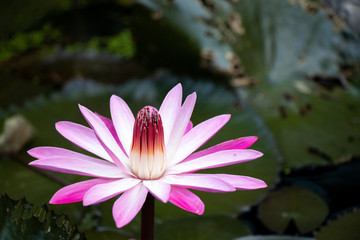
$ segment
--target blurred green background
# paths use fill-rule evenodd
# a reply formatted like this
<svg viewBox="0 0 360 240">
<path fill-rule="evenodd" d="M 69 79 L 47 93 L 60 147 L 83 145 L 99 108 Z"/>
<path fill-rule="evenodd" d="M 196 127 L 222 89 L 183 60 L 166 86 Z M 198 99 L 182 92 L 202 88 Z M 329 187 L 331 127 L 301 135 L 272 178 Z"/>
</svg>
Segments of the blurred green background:
<svg viewBox="0 0 360 240">
<path fill-rule="evenodd" d="M 180 81 L 186 95 L 196 90 L 198 97 L 192 120 L 195 125 L 218 114 L 228 113 L 232 115 L 229 122 L 204 148 L 229 139 L 254 135 L 261 139 L 251 147 L 264 153 L 263 157 L 254 161 L 213 170 L 206 172 L 246 175 L 262 179 L 269 185 L 266 189 L 219 194 L 197 192 L 205 204 L 205 216 L 195 216 L 168 204 L 156 203 L 156 239 L 236 239 L 240 240 L 303 239 L 335 240 L 360 239 L 360 199 L 359 195 L 360 181 L 360 0 L 111 0 L 13 0 L 0 3 L 0 239 L 121 239 L 138 238 L 140 225 L 138 217 L 123 229 L 116 229 L 111 213 L 112 204 L 116 198 L 94 206 L 84 207 L 79 203 L 60 205 L 48 205 L 49 198 L 62 186 L 85 179 L 84 177 L 40 171 L 26 165 L 33 160 L 25 151 L 36 146 L 56 146 L 81 151 L 56 132 L 54 123 L 65 120 L 86 124 L 77 107 L 78 103 L 109 118 L 109 98 L 115 93 L 127 102 L 135 114 L 145 105 L 151 105 L 158 108 L 166 93 Z"/>
</svg>

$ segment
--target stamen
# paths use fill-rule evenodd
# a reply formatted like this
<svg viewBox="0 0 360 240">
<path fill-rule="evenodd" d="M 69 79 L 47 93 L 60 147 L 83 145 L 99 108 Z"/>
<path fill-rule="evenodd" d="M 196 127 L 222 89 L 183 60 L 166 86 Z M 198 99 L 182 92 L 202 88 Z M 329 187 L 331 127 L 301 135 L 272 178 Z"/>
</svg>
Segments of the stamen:
<svg viewBox="0 0 360 240">
<path fill-rule="evenodd" d="M 165 170 L 165 149 L 163 128 L 160 115 L 155 108 L 148 106 L 140 110 L 137 115 L 134 125 L 132 146 L 130 156 L 130 165 L 134 174 L 141 179 L 157 179 L 161 177 Z"/>
</svg>

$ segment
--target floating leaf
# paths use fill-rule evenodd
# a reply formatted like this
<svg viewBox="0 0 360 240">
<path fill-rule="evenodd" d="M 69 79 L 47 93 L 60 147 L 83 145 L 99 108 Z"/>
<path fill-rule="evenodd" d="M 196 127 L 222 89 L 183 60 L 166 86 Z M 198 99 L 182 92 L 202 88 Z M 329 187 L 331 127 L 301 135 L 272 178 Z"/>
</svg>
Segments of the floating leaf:
<svg viewBox="0 0 360 240">
<path fill-rule="evenodd" d="M 357 127 L 360 117 L 359 97 L 351 94 L 341 89 L 335 90 L 331 94 L 325 94 L 326 97 L 316 96 L 317 92 L 304 84 L 296 82 L 293 87 L 285 86 L 280 86 L 276 88 L 264 88 L 260 91 L 255 92 L 248 98 L 255 110 L 262 118 L 273 134 L 279 147 L 281 153 L 284 158 L 285 167 L 302 167 L 310 164 L 319 165 L 325 165 L 344 162 L 354 156 L 360 154 L 360 129 Z M 298 92 L 301 86 L 311 92 Z"/>
<path fill-rule="evenodd" d="M 339 65 L 342 61 L 338 52 L 347 42 L 338 32 L 334 31 L 333 24 L 325 10 L 317 8 L 311 14 L 301 6 L 300 1 L 260 0 L 224 1 L 215 0 L 209 1 L 176 1 L 142 0 L 141 4 L 159 18 L 151 21 L 160 23 L 148 27 L 148 31 L 158 31 L 170 28 L 187 36 L 192 41 L 179 40 L 183 49 L 195 45 L 195 50 L 191 53 L 200 55 L 201 49 L 205 49 L 211 56 L 215 68 L 232 74 L 234 85 L 239 87 L 257 85 L 249 91 L 239 90 L 239 96 L 245 106 L 250 105 L 254 112 L 273 135 L 283 159 L 285 167 L 302 167 L 310 164 L 321 165 L 340 163 L 360 154 L 360 130 L 356 127 L 360 117 L 359 98 L 358 91 L 339 73 Z M 172 49 L 180 49 L 172 46 L 170 50 L 161 40 L 170 39 L 174 42 L 181 38 L 172 37 L 171 31 L 167 34 L 153 33 L 158 38 L 150 43 L 148 38 L 141 38 L 143 47 L 150 45 L 160 49 L 170 58 L 174 59 Z M 192 61 L 182 61 L 193 65 Z M 183 56 L 180 52 L 175 56 Z"/>
<path fill-rule="evenodd" d="M 55 214 L 43 206 L 33 206 L 24 200 L 19 201 L 15 201 L 4 195 L 0 197 L 0 239 L 6 240 L 7 239 L 22 239 L 26 240 L 39 239 L 75 239 L 84 239 L 83 235 L 79 233 L 75 227 L 71 225 L 64 215 Z"/>
<path fill-rule="evenodd" d="M 198 216 L 190 218 L 185 218 L 173 220 L 166 221 L 163 223 L 155 225 L 155 232 L 158 240 L 165 240 L 169 239 L 180 240 L 186 239 L 191 240 L 205 239 L 210 240 L 216 240 L 220 239 L 225 240 L 230 240 L 236 237 L 241 236 L 245 236 L 251 233 L 249 227 L 239 220 L 224 216 L 217 215 L 215 216 L 205 216 L 207 217 Z M 185 231 L 180 230 L 184 229 Z"/>
<path fill-rule="evenodd" d="M 149 12 L 142 13 L 142 16 L 149 15 L 147 20 L 150 24 L 145 23 L 140 29 L 136 29 L 138 36 L 139 46 L 148 52 L 153 53 L 155 48 L 159 52 L 159 56 L 175 54 L 177 49 L 193 50 L 193 55 L 201 56 L 203 65 L 224 73 L 228 73 L 235 77 L 253 76 L 273 84 L 319 74 L 335 75 L 339 73 L 338 64 L 340 59 L 334 46 L 338 45 L 341 39 L 340 35 L 333 30 L 333 26 L 325 11 L 319 9 L 311 15 L 298 4 L 290 4 L 290 1 L 272 0 L 267 1 L 255 0 L 229 1 L 214 0 L 206 1 L 193 1 L 189 0 L 177 1 L 141 0 L 140 2 Z M 166 41 L 171 42 L 170 49 L 168 44 L 161 44 Z M 178 57 L 187 56 L 179 51 Z M 188 64 L 198 59 L 194 56 Z M 171 62 L 171 57 L 163 56 Z M 159 34 L 165 32 L 167 28 L 167 34 Z M 140 37 L 146 34 L 146 38 Z M 302 37 L 298 36 L 300 31 Z M 176 44 L 176 48 L 172 46 Z"/>
<path fill-rule="evenodd" d="M 338 67 L 339 57 L 334 47 L 336 43 L 340 40 L 340 36 L 333 29 L 332 23 L 328 18 L 326 12 L 320 9 L 315 13 L 310 15 L 301 7 L 297 4 L 291 6 L 290 1 L 274 0 L 265 1 L 259 0 L 243 0 L 237 2 L 232 5 L 227 12 L 229 18 L 232 13 L 232 9 L 236 8 L 236 13 L 240 15 L 242 25 L 244 28 L 244 34 L 240 35 L 232 44 L 234 52 L 239 56 L 244 66 L 245 75 L 255 76 L 272 84 L 295 80 L 316 74 L 338 74 Z"/>
<path fill-rule="evenodd" d="M 270 194 L 259 206 L 259 217 L 266 227 L 277 233 L 283 233 L 288 227 L 291 222 L 293 222 L 300 233 L 304 234 L 309 232 L 320 226 L 327 216 L 329 212 L 329 209 L 325 201 L 317 194 L 305 188 L 297 186 L 293 186 L 289 187 L 284 187 Z"/>
<path fill-rule="evenodd" d="M 220 71 L 226 71 L 231 67 L 226 57 L 226 53 L 230 51 L 230 47 L 214 37 L 208 37 L 211 35 L 220 35 L 219 30 L 211 26 L 205 24 L 206 19 L 211 19 L 211 14 L 203 6 L 202 1 L 183 0 L 179 1 L 141 0 L 139 1 L 148 11 L 141 11 L 137 17 L 141 21 L 134 19 L 135 26 L 134 30 L 139 52 L 144 53 L 154 54 L 162 58 L 157 57 L 157 62 L 160 62 L 166 66 L 171 66 L 178 69 L 182 68 L 194 70 L 194 66 L 198 66 L 200 62 L 200 55 L 204 55 L 203 61 L 205 65 L 208 57 Z M 182 61 L 182 66 L 178 64 L 179 57 Z M 212 53 L 215 48 L 217 53 Z M 174 59 L 175 54 L 177 58 L 175 62 Z"/>
<path fill-rule="evenodd" d="M 99 228 L 95 230 L 97 231 L 89 231 L 85 232 L 86 239 L 89 240 L 97 240 L 101 239 L 112 240 L 129 240 L 134 235 L 125 232 L 124 230 L 120 229 L 107 229 Z"/>
<path fill-rule="evenodd" d="M 236 240 L 316 240 L 313 238 L 301 237 L 283 236 L 245 236 L 247 237 L 243 237 L 235 239 Z"/>
<path fill-rule="evenodd" d="M 352 240 L 356 240 L 360 239 L 360 231 L 359 227 L 360 219 L 360 209 L 355 209 L 354 211 L 346 213 L 340 216 L 336 219 L 331 221 L 325 226 L 315 233 L 315 237 L 319 240 L 336 240 L 341 239 Z"/>
</svg>

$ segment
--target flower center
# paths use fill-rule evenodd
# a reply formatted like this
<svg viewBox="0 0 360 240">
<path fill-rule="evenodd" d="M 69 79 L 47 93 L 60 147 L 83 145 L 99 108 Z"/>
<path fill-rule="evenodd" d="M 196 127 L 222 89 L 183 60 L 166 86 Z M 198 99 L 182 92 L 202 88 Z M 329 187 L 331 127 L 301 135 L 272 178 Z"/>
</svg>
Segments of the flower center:
<svg viewBox="0 0 360 240">
<path fill-rule="evenodd" d="M 160 115 L 155 108 L 148 106 L 140 110 L 137 115 L 134 125 L 133 132 L 133 137 L 130 158 L 130 166 L 133 172 L 138 178 L 146 180 L 153 179 L 157 179 L 161 177 L 165 170 L 165 149 L 163 128 Z"/>
</svg>

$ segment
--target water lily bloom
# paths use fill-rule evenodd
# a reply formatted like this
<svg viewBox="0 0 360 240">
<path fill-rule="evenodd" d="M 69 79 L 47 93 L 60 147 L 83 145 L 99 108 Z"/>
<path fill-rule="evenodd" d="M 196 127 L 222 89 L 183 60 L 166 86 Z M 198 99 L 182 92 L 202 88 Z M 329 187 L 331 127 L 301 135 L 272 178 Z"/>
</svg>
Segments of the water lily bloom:
<svg viewBox="0 0 360 240">
<path fill-rule="evenodd" d="M 110 100 L 111 120 L 91 111 L 83 106 L 79 105 L 80 110 L 90 127 L 90 128 L 71 122 L 64 121 L 56 123 L 56 128 L 61 135 L 78 146 L 98 157 L 94 157 L 57 147 L 38 147 L 27 151 L 30 155 L 38 159 L 30 163 L 31 166 L 58 172 L 89 176 L 94 178 L 66 186 L 57 191 L 50 200 L 50 204 L 61 204 L 82 201 L 85 206 L 102 202 L 116 196 L 120 195 L 113 205 L 113 216 L 117 227 L 121 227 L 127 224 L 135 217 L 142 207 L 148 193 L 165 203 L 169 202 L 187 211 L 200 215 L 204 213 L 204 205 L 200 198 L 188 189 L 211 192 L 230 192 L 238 190 L 249 190 L 267 187 L 263 181 L 252 177 L 226 174 L 217 174 L 195 173 L 200 170 L 220 167 L 252 160 L 261 157 L 263 153 L 248 148 L 256 141 L 257 137 L 245 137 L 224 142 L 204 150 L 193 153 L 206 142 L 228 122 L 230 115 L 226 114 L 214 117 L 199 124 L 194 127 L 190 119 L 196 100 L 196 93 L 190 94 L 182 105 L 182 87 L 179 83 L 167 95 L 158 110 L 150 106 L 146 106 L 138 112 L 135 118 L 129 107 L 120 97 L 113 95 Z"/>
</svg>

